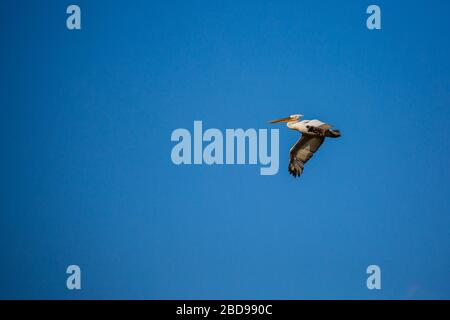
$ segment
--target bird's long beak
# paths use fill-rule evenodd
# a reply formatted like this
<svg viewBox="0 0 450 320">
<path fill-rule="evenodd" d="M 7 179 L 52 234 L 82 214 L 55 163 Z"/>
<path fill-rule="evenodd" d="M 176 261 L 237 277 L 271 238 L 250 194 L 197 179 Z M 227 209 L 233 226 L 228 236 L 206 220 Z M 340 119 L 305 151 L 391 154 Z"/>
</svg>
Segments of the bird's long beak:
<svg viewBox="0 0 450 320">
<path fill-rule="evenodd" d="M 287 118 L 283 118 L 275 120 L 270 121 L 268 122 L 272 124 L 276 123 L 285 122 L 291 121 L 291 117 L 285 117 Z"/>
</svg>

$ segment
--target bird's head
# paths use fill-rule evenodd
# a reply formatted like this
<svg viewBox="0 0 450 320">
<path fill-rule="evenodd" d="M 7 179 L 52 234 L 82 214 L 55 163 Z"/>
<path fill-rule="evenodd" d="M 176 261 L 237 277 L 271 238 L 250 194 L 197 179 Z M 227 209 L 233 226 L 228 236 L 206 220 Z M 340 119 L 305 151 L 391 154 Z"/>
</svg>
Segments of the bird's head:
<svg viewBox="0 0 450 320">
<path fill-rule="evenodd" d="M 274 124 L 274 123 L 287 122 L 295 122 L 299 120 L 303 115 L 299 114 L 293 114 L 295 115 L 291 115 L 288 117 L 279 119 L 270 121 L 269 123 Z"/>
</svg>

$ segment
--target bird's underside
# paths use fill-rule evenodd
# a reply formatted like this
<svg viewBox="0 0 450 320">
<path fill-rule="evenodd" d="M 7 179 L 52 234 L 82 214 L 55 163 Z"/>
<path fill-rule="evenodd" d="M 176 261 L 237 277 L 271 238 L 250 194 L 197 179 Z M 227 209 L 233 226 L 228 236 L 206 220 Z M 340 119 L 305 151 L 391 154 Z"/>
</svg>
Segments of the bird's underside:
<svg viewBox="0 0 450 320">
<path fill-rule="evenodd" d="M 322 125 L 324 126 L 316 127 L 312 126 L 308 129 L 312 134 L 302 134 L 302 136 L 290 150 L 290 159 L 288 168 L 290 175 L 291 173 L 295 178 L 302 174 L 304 166 L 306 163 L 320 147 L 325 139 L 325 137 L 330 137 L 335 138 L 340 136 L 340 132 L 337 130 L 330 130 L 330 125 Z"/>
</svg>

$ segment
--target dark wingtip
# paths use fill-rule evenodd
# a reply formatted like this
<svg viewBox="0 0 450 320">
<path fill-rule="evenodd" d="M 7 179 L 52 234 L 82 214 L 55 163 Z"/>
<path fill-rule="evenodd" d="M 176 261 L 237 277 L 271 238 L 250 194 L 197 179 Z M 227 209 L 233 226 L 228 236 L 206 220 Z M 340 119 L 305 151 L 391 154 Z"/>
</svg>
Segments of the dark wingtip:
<svg viewBox="0 0 450 320">
<path fill-rule="evenodd" d="M 299 173 L 294 170 L 288 169 L 288 170 L 290 174 L 291 175 L 295 178 L 299 177 L 300 175 L 300 173 Z"/>
</svg>

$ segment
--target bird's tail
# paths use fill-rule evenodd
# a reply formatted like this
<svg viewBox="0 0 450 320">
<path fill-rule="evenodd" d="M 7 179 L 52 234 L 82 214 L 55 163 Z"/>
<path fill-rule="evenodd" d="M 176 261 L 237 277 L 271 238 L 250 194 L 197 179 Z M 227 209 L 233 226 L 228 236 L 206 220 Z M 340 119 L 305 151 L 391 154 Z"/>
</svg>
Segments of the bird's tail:
<svg viewBox="0 0 450 320">
<path fill-rule="evenodd" d="M 341 134 L 340 130 L 336 130 L 338 129 L 334 130 L 327 130 L 325 134 L 326 137 L 337 138 L 341 136 Z"/>
</svg>

